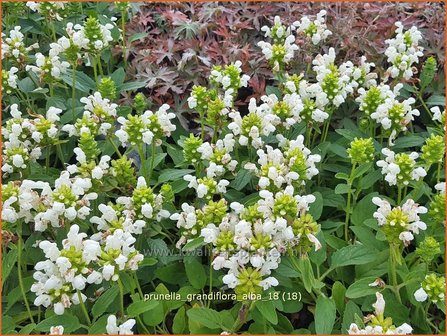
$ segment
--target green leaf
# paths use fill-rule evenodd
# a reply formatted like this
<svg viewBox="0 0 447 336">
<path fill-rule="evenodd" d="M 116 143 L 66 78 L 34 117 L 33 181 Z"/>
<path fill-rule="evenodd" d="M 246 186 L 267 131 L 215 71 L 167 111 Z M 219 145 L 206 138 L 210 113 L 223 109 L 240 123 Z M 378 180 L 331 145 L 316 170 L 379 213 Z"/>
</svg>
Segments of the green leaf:
<svg viewBox="0 0 447 336">
<path fill-rule="evenodd" d="M 373 217 L 373 214 L 376 210 L 376 208 L 372 202 L 372 198 L 379 195 L 376 191 L 366 196 L 360 201 L 356 204 L 352 213 L 351 222 L 355 225 L 362 225 L 365 220 Z"/>
<path fill-rule="evenodd" d="M 347 184 L 341 183 L 343 184 L 338 184 L 335 188 L 335 194 L 347 194 L 349 190 L 349 185 Z"/>
<path fill-rule="evenodd" d="M 89 329 L 89 334 L 104 334 L 105 330 L 106 332 L 106 327 L 107 323 L 108 315 L 103 315 L 97 320 L 93 323 Z"/>
<path fill-rule="evenodd" d="M 17 248 L 12 248 L 6 255 L 4 254 L 2 259 L 2 286 L 9 276 L 17 261 Z"/>
<path fill-rule="evenodd" d="M 25 326 L 20 330 L 19 334 L 26 335 L 27 335 L 31 334 L 31 330 L 32 331 L 35 329 L 36 325 L 35 323 L 31 323 Z"/>
<path fill-rule="evenodd" d="M 192 169 L 164 169 L 160 175 L 158 181 L 158 183 L 164 183 L 164 182 L 176 180 L 181 179 L 186 175 L 191 173 L 195 171 Z"/>
<path fill-rule="evenodd" d="M 358 183 L 357 187 L 359 188 L 357 189 L 363 190 L 367 189 L 373 186 L 376 182 L 382 178 L 382 175 L 380 170 L 374 170 L 361 178 Z"/>
<path fill-rule="evenodd" d="M 131 317 L 135 317 L 143 313 L 153 309 L 160 304 L 159 303 L 158 301 L 149 300 L 147 301 L 137 301 L 130 304 L 127 309 L 127 312 Z"/>
<path fill-rule="evenodd" d="M 423 144 L 425 140 L 423 137 L 416 135 L 405 135 L 407 136 L 400 137 L 395 141 L 395 145 L 393 147 L 397 149 L 397 148 L 401 149 L 407 149 L 410 147 L 419 147 Z"/>
<path fill-rule="evenodd" d="M 421 71 L 420 79 L 420 83 L 421 91 L 422 91 L 432 82 L 437 70 L 437 64 L 436 59 L 432 56 L 430 56 L 425 62 Z"/>
<path fill-rule="evenodd" d="M 316 199 L 315 202 L 311 203 L 309 207 L 309 212 L 313 217 L 316 220 L 318 220 L 321 216 L 323 209 L 323 198 L 320 192 L 314 192 L 313 195 L 314 195 Z"/>
<path fill-rule="evenodd" d="M 312 266 L 310 262 L 309 258 L 302 258 L 297 261 L 297 262 L 303 283 L 306 290 L 306 291 L 310 293 L 315 286 L 315 278 Z"/>
<path fill-rule="evenodd" d="M 142 39 L 143 39 L 148 36 L 148 33 L 146 32 L 141 32 L 139 33 L 133 34 L 128 40 L 129 43 L 131 43 L 137 40 Z"/>
<path fill-rule="evenodd" d="M 207 276 L 202 263 L 198 261 L 196 257 L 186 256 L 184 259 L 184 263 L 187 277 L 192 286 L 197 289 L 201 289 L 206 285 Z"/>
<path fill-rule="evenodd" d="M 146 83 L 144 82 L 128 82 L 123 84 L 118 88 L 119 92 L 136 90 L 142 88 L 146 86 Z"/>
<path fill-rule="evenodd" d="M 439 105 L 443 106 L 447 105 L 445 103 L 445 98 L 444 96 L 434 95 L 430 97 L 429 97 L 427 101 L 426 100 L 426 104 L 431 106 L 435 105 Z"/>
<path fill-rule="evenodd" d="M 111 287 L 103 293 L 101 295 L 94 304 L 92 308 L 92 313 L 94 317 L 97 317 L 107 311 L 107 309 L 113 302 L 118 296 L 119 291 L 119 287 L 116 285 Z"/>
<path fill-rule="evenodd" d="M 354 174 L 354 178 L 357 178 L 361 176 L 368 171 L 370 171 L 373 167 L 373 163 L 369 162 L 368 163 L 362 164 L 355 169 Z"/>
<path fill-rule="evenodd" d="M 4 315 L 3 314 L 1 323 L 2 327 L 2 333 L 3 335 L 10 334 L 14 331 L 15 327 L 15 323 L 14 319 L 10 316 L 6 315 Z"/>
<path fill-rule="evenodd" d="M 114 81 L 115 85 L 119 87 L 120 86 L 122 85 L 125 79 L 125 72 L 124 68 L 118 68 L 118 69 L 114 71 L 110 77 Z"/>
<path fill-rule="evenodd" d="M 331 268 L 335 269 L 335 268 L 343 266 L 352 265 L 359 265 L 374 261 L 376 258 L 376 250 L 367 247 L 362 245 L 351 245 L 343 248 L 333 253 L 331 263 Z"/>
<path fill-rule="evenodd" d="M 185 245 L 182 250 L 185 251 L 191 251 L 196 249 L 197 248 L 205 245 L 204 241 L 204 237 L 201 236 L 192 240 L 186 244 Z"/>
<path fill-rule="evenodd" d="M 250 181 L 252 177 L 252 176 L 251 172 L 245 169 L 241 168 L 238 172 L 235 178 L 230 184 L 230 186 L 239 191 L 243 189 Z"/>
<path fill-rule="evenodd" d="M 220 321 L 221 321 L 219 313 L 216 311 L 208 308 L 202 307 L 196 307 L 188 310 L 186 313 L 188 316 L 189 320 L 200 324 L 208 328 L 212 329 L 216 329 L 220 327 Z"/>
<path fill-rule="evenodd" d="M 76 70 L 75 87 L 76 89 L 81 91 L 85 93 L 90 93 L 90 91 L 94 91 L 96 88 L 96 84 L 94 80 L 89 76 L 83 72 L 77 71 Z M 73 77 L 73 70 L 71 69 L 67 69 L 66 73 L 61 75 L 62 80 L 71 87 L 72 87 Z"/>
<path fill-rule="evenodd" d="M 355 318 L 356 314 L 358 316 L 363 316 L 363 314 L 359 307 L 352 301 L 348 301 L 346 305 L 346 307 L 343 314 L 342 327 L 341 333 L 344 334 L 348 334 L 348 330 L 351 323 L 354 323 Z"/>
<path fill-rule="evenodd" d="M 64 313 L 63 315 L 54 315 L 44 320 L 38 324 L 35 328 L 36 331 L 44 332 L 48 332 L 52 326 L 62 325 L 64 328 L 64 333 L 68 333 L 80 328 L 80 323 L 78 318 L 68 313 Z"/>
<path fill-rule="evenodd" d="M 369 277 L 358 280 L 349 286 L 346 292 L 346 297 L 353 299 L 364 297 L 370 295 L 374 295 L 378 290 L 378 288 L 369 286 L 369 284 L 373 283 L 376 279 L 376 277 Z"/>
<path fill-rule="evenodd" d="M 172 330 L 174 334 L 183 334 L 186 326 L 186 315 L 185 308 L 183 305 L 177 312 L 173 320 Z"/>
<path fill-rule="evenodd" d="M 31 92 L 35 89 L 35 85 L 31 79 L 32 78 L 26 77 L 25 78 L 21 80 L 17 83 L 19 90 L 25 93 L 27 93 Z"/>
<path fill-rule="evenodd" d="M 275 306 L 274 305 L 273 301 L 267 300 L 269 301 L 256 301 L 255 306 L 256 308 L 266 320 L 275 325 L 278 323 L 278 318 Z"/>
<path fill-rule="evenodd" d="M 337 310 L 342 315 L 345 308 L 345 297 L 346 289 L 344 285 L 339 281 L 337 281 L 333 284 L 332 289 L 332 297 L 335 303 Z"/>
<path fill-rule="evenodd" d="M 266 85 L 266 94 L 269 95 L 273 94 L 277 97 L 280 98 L 282 97 L 282 93 L 280 89 L 275 86 L 268 85 L 267 87 Z"/>
<path fill-rule="evenodd" d="M 331 334 L 335 322 L 336 314 L 336 306 L 333 300 L 322 295 L 317 298 L 315 312 L 315 326 L 316 334 Z"/>
<path fill-rule="evenodd" d="M 145 266 L 152 266 L 158 263 L 158 260 L 155 258 L 149 257 L 145 257 L 141 263 L 139 265 L 140 269 L 141 268 Z"/>
</svg>

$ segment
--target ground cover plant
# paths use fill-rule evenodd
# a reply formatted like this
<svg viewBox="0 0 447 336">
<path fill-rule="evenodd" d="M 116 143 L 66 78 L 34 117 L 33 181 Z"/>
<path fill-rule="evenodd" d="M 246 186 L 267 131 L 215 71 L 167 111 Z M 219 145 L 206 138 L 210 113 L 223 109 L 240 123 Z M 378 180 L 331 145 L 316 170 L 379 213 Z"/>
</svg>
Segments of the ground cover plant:
<svg viewBox="0 0 447 336">
<path fill-rule="evenodd" d="M 445 99 L 444 48 L 444 10 L 439 3 L 414 4 L 202 3 L 168 4 L 113 2 L 2 2 L 2 334 L 103 334 L 445 334 Z"/>
</svg>

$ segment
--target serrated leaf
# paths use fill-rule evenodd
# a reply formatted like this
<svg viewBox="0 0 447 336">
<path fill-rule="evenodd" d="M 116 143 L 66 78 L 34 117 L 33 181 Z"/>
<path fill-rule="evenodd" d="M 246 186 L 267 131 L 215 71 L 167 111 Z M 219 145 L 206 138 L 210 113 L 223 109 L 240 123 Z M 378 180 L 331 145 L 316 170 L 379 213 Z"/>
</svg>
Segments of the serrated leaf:
<svg viewBox="0 0 447 336">
<path fill-rule="evenodd" d="M 158 183 L 163 183 L 168 181 L 172 181 L 184 178 L 182 177 L 193 172 L 195 171 L 192 169 L 164 169 L 160 175 L 158 181 Z"/>
<path fill-rule="evenodd" d="M 256 308 L 266 320 L 275 325 L 278 323 L 278 318 L 277 314 L 276 309 L 273 302 L 269 300 L 267 301 L 256 301 L 255 306 Z"/>
<path fill-rule="evenodd" d="M 331 268 L 336 269 L 334 268 L 350 265 L 359 265 L 368 263 L 374 261 L 376 258 L 376 252 L 375 250 L 362 245 L 351 245 L 343 248 L 333 253 L 331 263 Z"/>
<path fill-rule="evenodd" d="M 139 315 L 155 308 L 155 307 L 159 305 L 158 301 L 149 300 L 147 301 L 137 301 L 130 304 L 127 308 L 127 312 L 131 317 L 135 317 Z"/>
</svg>

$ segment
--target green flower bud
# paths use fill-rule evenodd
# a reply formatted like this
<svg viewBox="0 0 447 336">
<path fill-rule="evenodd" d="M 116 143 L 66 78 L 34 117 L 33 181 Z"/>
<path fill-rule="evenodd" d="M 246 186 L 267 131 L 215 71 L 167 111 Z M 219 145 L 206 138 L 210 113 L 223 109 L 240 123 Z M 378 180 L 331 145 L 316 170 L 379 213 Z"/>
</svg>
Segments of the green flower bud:
<svg viewBox="0 0 447 336">
<path fill-rule="evenodd" d="M 406 153 L 400 153 L 395 155 L 395 164 L 399 165 L 400 171 L 397 175 L 397 183 L 406 185 L 410 181 L 413 179 L 411 175 L 411 174 L 415 168 L 415 161 Z"/>
<path fill-rule="evenodd" d="M 286 50 L 283 44 L 274 44 L 272 47 L 272 56 L 269 61 L 269 62 L 274 68 L 277 63 L 279 67 L 278 71 L 282 69 L 284 64 L 284 57 L 286 53 Z"/>
<path fill-rule="evenodd" d="M 96 135 L 99 133 L 99 127 L 100 127 L 99 123 L 94 120 L 91 116 L 84 114 L 82 118 L 77 119 L 76 124 L 75 122 L 75 127 L 78 133 L 79 133 L 81 129 L 85 128 L 89 129 L 91 134 Z"/>
<path fill-rule="evenodd" d="M 124 127 L 124 131 L 127 132 L 128 136 L 128 142 L 133 145 L 141 144 L 143 141 L 143 133 L 146 128 L 143 121 L 142 117 L 138 115 L 131 115 L 129 114 L 127 118 L 127 122 Z"/>
<path fill-rule="evenodd" d="M 442 163 L 444 159 L 445 155 L 445 140 L 443 136 L 432 134 L 430 138 L 426 139 L 425 143 L 422 147 L 422 153 L 421 157 L 425 162 L 427 166 L 431 166 L 433 164 L 438 163 Z"/>
<path fill-rule="evenodd" d="M 416 249 L 416 255 L 426 262 L 427 263 L 428 263 L 432 262 L 437 255 L 441 253 L 440 245 L 439 242 L 437 242 L 435 238 L 431 237 L 426 237 L 419 245 Z"/>
<path fill-rule="evenodd" d="M 67 207 L 74 207 L 76 206 L 77 196 L 72 192 L 71 188 L 67 185 L 62 185 L 57 189 L 58 190 L 53 192 L 52 196 L 54 201 L 62 203 Z"/>
<path fill-rule="evenodd" d="M 443 193 L 439 193 L 441 194 L 436 194 L 433 198 L 432 202 L 430 204 L 428 212 L 429 217 L 436 223 L 441 224 L 445 224 L 446 218 L 446 195 Z"/>
<path fill-rule="evenodd" d="M 10 198 L 12 197 L 16 197 L 17 198 L 19 194 L 19 187 L 15 182 L 11 181 L 7 183 L 9 184 L 3 185 L 2 186 L 2 202 L 4 202 Z"/>
<path fill-rule="evenodd" d="M 207 205 L 204 206 L 202 212 L 197 216 L 197 220 L 201 228 L 205 227 L 209 224 L 215 224 L 217 227 L 221 223 L 226 214 L 228 209 L 226 199 L 222 199 L 218 201 L 209 201 Z"/>
<path fill-rule="evenodd" d="M 203 113 L 207 108 L 208 106 L 209 94 L 206 88 L 202 86 L 193 86 L 190 99 L 189 100 L 189 104 L 190 108 L 195 108 L 199 113 Z"/>
<path fill-rule="evenodd" d="M 379 105 L 383 103 L 384 101 L 381 90 L 377 87 L 371 87 L 366 93 L 362 102 L 359 107 L 360 111 L 362 111 L 368 116 L 376 111 Z"/>
<path fill-rule="evenodd" d="M 256 235 L 251 238 L 250 239 L 250 249 L 253 251 L 262 250 L 266 251 L 270 249 L 274 246 L 271 235 L 258 233 Z"/>
<path fill-rule="evenodd" d="M 136 213 L 138 218 L 143 218 L 143 216 L 141 212 L 142 206 L 146 204 L 149 204 L 154 208 L 155 195 L 151 187 L 144 185 L 140 185 L 135 188 L 132 195 L 132 202 Z"/>
<path fill-rule="evenodd" d="M 296 148 L 287 151 L 286 157 L 289 163 L 290 170 L 291 172 L 295 172 L 299 175 L 299 179 L 293 182 L 298 185 L 301 185 L 302 182 L 308 179 L 307 177 L 308 163 L 306 159 L 306 157 L 302 150 L 300 148 L 296 147 Z"/>
<path fill-rule="evenodd" d="M 96 49 L 95 42 L 98 40 L 102 40 L 102 33 L 101 29 L 100 24 L 97 18 L 91 17 L 90 17 L 85 21 L 84 28 L 84 32 L 86 37 L 89 41 L 87 48 L 89 52 L 94 53 L 98 52 L 97 47 Z"/>
<path fill-rule="evenodd" d="M 262 213 L 258 211 L 258 204 L 253 204 L 253 205 L 246 207 L 245 208 L 241 214 L 241 219 L 248 221 L 246 222 L 254 223 L 258 220 L 262 219 L 263 217 Z"/>
<path fill-rule="evenodd" d="M 321 85 L 323 90 L 327 95 L 329 101 L 332 101 L 338 93 L 339 91 L 339 73 L 337 67 L 334 65 L 329 66 L 331 72 L 327 74 L 323 80 L 322 85 Z"/>
<path fill-rule="evenodd" d="M 291 111 L 289 106 L 286 102 L 282 101 L 279 101 L 273 106 L 272 111 L 274 114 L 281 118 L 283 121 L 287 119 L 291 115 Z"/>
<path fill-rule="evenodd" d="M 133 106 L 137 113 L 140 114 L 144 112 L 149 106 L 149 103 L 147 99 L 144 95 L 143 93 L 137 93 L 134 99 L 134 103 Z"/>
<path fill-rule="evenodd" d="M 358 164 L 371 162 L 374 158 L 375 149 L 373 143 L 373 138 L 367 138 L 365 139 L 361 138 L 355 138 L 350 144 L 350 148 L 347 149 L 348 156 L 351 158 L 351 164 Z"/>
<path fill-rule="evenodd" d="M 172 187 L 172 185 L 168 183 L 166 183 L 162 185 L 160 189 L 160 194 L 162 195 L 164 203 L 165 202 L 171 202 L 173 201 L 175 197 Z"/>
<path fill-rule="evenodd" d="M 216 249 L 220 252 L 230 252 L 235 250 L 236 249 L 236 245 L 233 240 L 234 240 L 234 233 L 231 231 L 221 231 L 218 236 L 215 243 Z"/>
<path fill-rule="evenodd" d="M 110 78 L 112 77 L 106 77 L 101 79 L 100 83 L 98 85 L 98 90 L 103 98 L 107 98 L 112 101 L 117 98 L 117 90 L 115 82 Z"/>
<path fill-rule="evenodd" d="M 297 203 L 294 197 L 288 194 L 283 194 L 276 197 L 273 208 L 273 214 L 275 217 L 292 218 L 290 219 L 296 218 L 296 217 L 298 213 Z"/>
<path fill-rule="evenodd" d="M 319 231 L 319 225 L 315 221 L 311 214 L 307 213 L 307 214 L 301 216 L 293 221 L 291 225 L 293 232 L 295 236 L 299 237 L 299 243 L 297 248 L 300 252 L 300 255 L 305 255 L 313 249 L 314 243 L 309 240 L 308 235 L 316 236 Z"/>
<path fill-rule="evenodd" d="M 208 105 L 208 109 L 206 117 L 206 121 L 212 126 L 220 128 L 219 129 L 223 127 L 225 123 L 225 119 L 222 116 L 222 112 L 225 108 L 225 104 L 224 103 L 221 99 L 218 98 L 213 100 L 209 101 Z"/>
<path fill-rule="evenodd" d="M 132 166 L 132 160 L 128 159 L 126 156 L 122 156 L 122 157 L 116 160 L 111 160 L 111 174 L 115 177 L 118 187 L 130 188 L 136 185 L 136 177 L 135 170 Z"/>
<path fill-rule="evenodd" d="M 445 278 L 446 277 L 438 276 L 432 272 L 431 274 L 427 275 L 422 283 L 422 287 L 427 294 L 429 298 L 433 303 L 437 303 L 440 300 L 445 300 L 445 291 L 446 287 Z"/>
<path fill-rule="evenodd" d="M 203 143 L 202 139 L 199 137 L 194 136 L 191 132 L 190 136 L 184 140 L 183 145 L 183 152 L 184 160 L 188 163 L 194 165 L 201 161 L 201 154 L 197 150 Z"/>
<path fill-rule="evenodd" d="M 409 223 L 409 219 L 407 215 L 400 207 L 395 207 L 397 208 L 393 208 L 386 218 L 387 220 L 386 224 L 381 227 L 388 241 L 397 245 L 401 245 L 401 241 L 398 236 L 403 232 L 408 231 L 407 227 Z"/>
<path fill-rule="evenodd" d="M 289 82 L 289 81 L 293 83 L 295 87 L 295 90 L 291 91 L 288 87 L 284 87 L 283 90 L 285 94 L 290 94 L 299 90 L 300 83 L 303 77 L 302 75 L 292 74 L 294 75 L 287 75 L 287 80 L 285 81 Z"/>
<path fill-rule="evenodd" d="M 114 3 L 117 9 L 121 12 L 127 11 L 130 7 L 130 6 L 129 2 L 121 1 L 116 1 Z"/>
<path fill-rule="evenodd" d="M 429 56 L 431 57 L 428 57 L 422 69 L 420 79 L 420 84 L 422 89 L 426 88 L 433 80 L 434 76 L 436 75 L 437 69 L 437 64 L 436 60 L 433 56 Z"/>
<path fill-rule="evenodd" d="M 251 267 L 247 267 L 249 268 L 242 269 L 238 275 L 239 283 L 235 288 L 235 292 L 240 300 L 244 296 L 248 296 L 252 294 L 258 294 L 262 293 L 262 287 L 259 285 L 262 280 L 262 275 L 258 271 Z"/>
<path fill-rule="evenodd" d="M 241 134 L 245 136 L 249 139 L 251 139 L 250 134 L 250 132 L 253 127 L 257 127 L 258 130 L 262 130 L 262 120 L 260 116 L 256 113 L 249 113 L 242 118 L 241 133 Z"/>
<path fill-rule="evenodd" d="M 300 115 L 302 119 L 305 123 L 310 124 L 314 123 L 314 119 L 312 118 L 312 114 L 316 109 L 316 104 L 314 100 L 307 98 L 306 97 L 303 101 L 303 109 L 300 113 Z"/>
<path fill-rule="evenodd" d="M 361 118 L 359 121 L 359 128 L 364 131 L 368 130 L 368 128 L 370 125 L 370 121 L 366 118 Z"/>
<path fill-rule="evenodd" d="M 79 143 L 79 148 L 85 153 L 87 160 L 87 161 L 94 160 L 97 158 L 97 157 L 101 152 L 96 141 L 94 136 L 90 133 L 88 132 L 84 132 L 80 134 Z"/>
</svg>

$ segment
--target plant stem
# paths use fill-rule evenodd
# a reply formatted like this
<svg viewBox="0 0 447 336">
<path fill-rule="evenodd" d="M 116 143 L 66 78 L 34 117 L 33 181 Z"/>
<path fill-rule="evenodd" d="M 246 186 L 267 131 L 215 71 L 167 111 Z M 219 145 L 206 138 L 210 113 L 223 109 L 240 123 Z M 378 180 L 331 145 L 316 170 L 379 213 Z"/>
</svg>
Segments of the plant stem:
<svg viewBox="0 0 447 336">
<path fill-rule="evenodd" d="M 402 188 L 399 184 L 398 186 L 398 197 L 397 201 L 398 205 L 400 205 L 402 198 Z"/>
<path fill-rule="evenodd" d="M 441 182 L 440 181 L 440 176 L 441 172 L 442 164 L 441 162 L 438 163 L 437 172 L 437 183 Z"/>
<path fill-rule="evenodd" d="M 348 182 L 347 204 L 346 212 L 345 225 L 344 229 L 345 241 L 349 242 L 349 231 L 348 233 L 351 208 L 351 192 L 355 169 L 356 167 L 356 163 L 353 163 L 350 175 Z"/>
<path fill-rule="evenodd" d="M 155 159 L 155 151 L 156 147 L 155 145 L 155 141 L 153 140 L 151 144 L 151 162 L 149 174 L 148 179 L 148 183 L 150 184 L 154 167 Z"/>
<path fill-rule="evenodd" d="M 393 290 L 399 302 L 402 303 L 399 291 L 399 289 L 397 281 L 397 274 L 396 270 L 397 264 L 396 266 L 397 260 L 396 261 L 397 253 L 400 253 L 399 247 L 398 245 L 390 244 L 390 254 L 389 275 L 391 283 L 391 284 L 394 290 Z"/>
<path fill-rule="evenodd" d="M 96 63 L 98 67 L 100 75 L 102 76 L 100 77 L 104 77 L 104 75 L 101 63 L 101 59 L 100 55 L 97 55 L 97 63 Z"/>
<path fill-rule="evenodd" d="M 201 139 L 204 140 L 205 136 L 204 119 L 204 111 L 200 112 L 199 112 L 201 128 Z"/>
<path fill-rule="evenodd" d="M 137 289 L 142 300 L 144 297 L 139 281 L 137 276 L 136 273 L 133 273 L 133 275 L 135 282 L 137 286 Z"/>
<path fill-rule="evenodd" d="M 120 294 L 120 300 L 121 314 L 123 318 L 125 314 L 124 311 L 124 288 L 122 283 L 119 277 L 118 279 L 118 283 Z"/>
<path fill-rule="evenodd" d="M 82 299 L 81 291 L 77 290 L 77 293 L 81 308 L 85 317 L 87 321 L 89 326 L 91 325 L 91 320 L 89 316 L 88 312 L 84 303 Z"/>
<path fill-rule="evenodd" d="M 127 66 L 126 48 L 125 33 L 125 24 L 126 12 L 124 11 L 122 11 L 121 25 L 122 35 L 122 52 L 123 56 L 124 68 L 128 67 Z"/>
<path fill-rule="evenodd" d="M 94 59 L 91 55 L 90 58 L 91 56 L 91 62 L 94 74 L 94 78 L 97 85 L 98 83 L 98 78 L 96 66 L 96 62 L 95 57 Z"/>
<path fill-rule="evenodd" d="M 309 148 L 310 148 L 311 144 L 311 138 L 312 130 L 312 126 L 310 125 L 308 125 L 306 132 L 306 147 Z"/>
<path fill-rule="evenodd" d="M 76 63 L 73 63 L 73 67 L 72 84 L 72 113 L 73 123 L 75 123 L 75 103 L 76 89 L 75 84 L 76 86 Z"/>
<path fill-rule="evenodd" d="M 120 158 L 122 158 L 122 155 L 118 148 L 114 142 L 112 138 L 108 137 L 108 139 L 114 149 L 116 153 L 119 157 Z"/>
<path fill-rule="evenodd" d="M 22 260 L 23 242 L 21 234 L 21 223 L 19 223 L 18 226 L 18 239 L 17 254 L 18 274 L 19 284 L 22 296 L 31 322 L 34 323 L 33 315 L 32 315 L 30 307 L 27 299 L 24 285 L 23 281 L 22 266 Z"/>
<path fill-rule="evenodd" d="M 209 250 L 209 255 L 210 253 L 209 260 L 209 264 L 210 262 L 209 269 L 210 278 L 209 283 L 209 292 L 210 296 L 211 296 L 213 285 L 213 277 L 212 256 L 212 249 L 211 247 L 207 250 Z M 210 299 L 208 302 L 208 308 L 210 307 L 211 301 Z"/>
<path fill-rule="evenodd" d="M 50 150 L 49 145 L 46 149 L 46 157 L 45 162 L 46 172 L 48 175 L 50 163 Z"/>
</svg>

